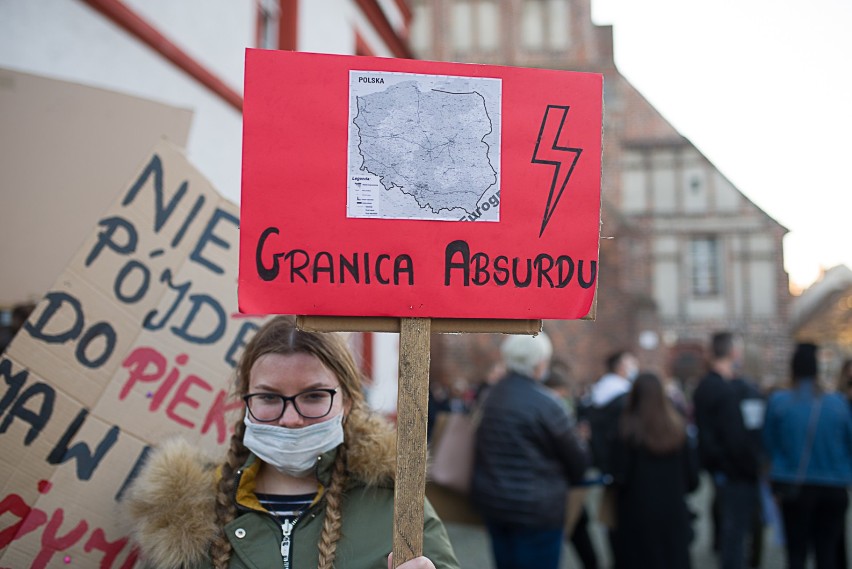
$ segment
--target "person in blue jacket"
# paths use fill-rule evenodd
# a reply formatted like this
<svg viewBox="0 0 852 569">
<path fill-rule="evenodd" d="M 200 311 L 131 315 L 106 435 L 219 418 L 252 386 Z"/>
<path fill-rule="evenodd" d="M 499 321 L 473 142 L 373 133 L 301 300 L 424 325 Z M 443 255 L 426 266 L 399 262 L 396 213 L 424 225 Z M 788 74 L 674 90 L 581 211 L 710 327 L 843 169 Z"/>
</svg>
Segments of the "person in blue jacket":
<svg viewBox="0 0 852 569">
<path fill-rule="evenodd" d="M 836 565 L 836 549 L 842 533 L 849 500 L 848 489 L 852 483 L 852 418 L 848 402 L 838 393 L 823 393 L 817 382 L 817 345 L 804 343 L 797 345 L 791 362 L 792 374 L 792 388 L 775 392 L 769 400 L 764 428 L 765 446 L 771 462 L 770 477 L 775 495 L 780 504 L 784 526 L 788 569 L 804 569 L 809 551 L 813 550 L 817 569 L 834 569 Z"/>
</svg>

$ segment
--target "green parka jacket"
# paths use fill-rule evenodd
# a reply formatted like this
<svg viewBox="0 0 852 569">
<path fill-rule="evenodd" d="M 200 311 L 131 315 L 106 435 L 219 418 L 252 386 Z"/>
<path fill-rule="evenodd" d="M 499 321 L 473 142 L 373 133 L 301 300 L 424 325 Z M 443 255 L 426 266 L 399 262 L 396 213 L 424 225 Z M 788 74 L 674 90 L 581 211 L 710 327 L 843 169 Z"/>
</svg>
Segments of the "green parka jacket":
<svg viewBox="0 0 852 569">
<path fill-rule="evenodd" d="M 125 506 L 146 567 L 161 569 L 204 569 L 210 567 L 209 547 L 217 532 L 214 512 L 217 475 L 215 467 L 196 446 L 181 440 L 172 440 L 159 447 L 152 455 L 129 491 Z M 395 453 L 381 434 L 348 445 L 350 478 L 343 500 L 341 537 L 337 544 L 334 566 L 338 569 L 386 569 L 388 555 L 392 548 L 393 514 L 393 478 Z M 283 531 L 276 519 L 262 508 L 254 495 L 254 478 L 261 462 L 251 455 L 245 466 L 238 471 L 239 483 L 235 499 L 238 505 L 238 517 L 224 528 L 233 548 L 229 568 L 267 569 L 284 567 L 281 551 Z M 321 489 L 318 499 L 297 521 L 291 533 L 290 569 L 316 569 L 318 560 L 317 548 L 325 515 L 326 502 Z M 442 523 L 427 500 L 425 505 L 423 554 L 434 562 L 437 569 L 458 569 L 459 566 Z M 318 458 L 317 476 L 324 488 L 328 485 L 336 451 L 331 451 Z"/>
</svg>

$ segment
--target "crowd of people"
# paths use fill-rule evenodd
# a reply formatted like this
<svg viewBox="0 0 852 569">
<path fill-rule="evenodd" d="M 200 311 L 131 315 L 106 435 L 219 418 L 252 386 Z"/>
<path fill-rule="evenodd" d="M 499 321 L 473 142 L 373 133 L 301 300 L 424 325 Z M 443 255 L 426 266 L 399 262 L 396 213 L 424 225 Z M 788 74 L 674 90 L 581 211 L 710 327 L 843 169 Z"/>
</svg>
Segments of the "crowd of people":
<svg viewBox="0 0 852 569">
<path fill-rule="evenodd" d="M 765 395 L 741 375 L 742 343 L 735 335 L 725 332 L 712 336 L 708 369 L 689 399 L 656 374 L 640 371 L 636 356 L 622 350 L 605 359 L 606 372 L 582 398 L 571 389 L 570 366 L 553 358 L 553 346 L 546 334 L 509 336 L 501 345 L 501 358 L 477 394 L 460 393 L 444 411 L 477 414 L 469 497 L 487 529 L 497 569 L 559 569 L 566 541 L 574 547 L 585 569 L 604 566 L 588 533 L 592 523 L 606 524 L 608 553 L 615 569 L 689 569 L 695 516 L 686 497 L 698 488 L 702 469 L 713 486 L 713 527 L 720 569 L 759 567 L 765 514 L 774 505 L 782 522 L 788 569 L 804 569 L 809 554 L 814 556 L 817 569 L 845 569 L 847 556 L 844 525 L 852 476 L 852 362 L 845 363 L 837 390 L 825 390 L 817 381 L 818 347 L 800 343 L 791 358 L 791 386 Z M 338 335 L 300 331 L 289 317 L 274 317 L 247 344 L 236 372 L 235 390 L 246 410 L 235 424 L 227 455 L 217 463 L 186 442 L 170 441 L 156 448 L 129 489 L 125 507 L 145 562 L 155 567 L 254 567 L 380 569 L 393 567 L 395 436 L 393 426 L 367 406 L 359 371 L 345 342 Z M 459 565 L 442 521 L 427 499 L 424 503 L 422 555 L 399 565 L 402 569 L 457 569 Z M 603 484 L 599 504 L 583 503 L 569 516 L 570 495 L 589 484 Z"/>
<path fill-rule="evenodd" d="M 582 395 L 572 389 L 565 362 L 552 362 L 552 348 L 546 335 L 509 338 L 501 348 L 507 374 L 473 404 L 481 418 L 476 436 L 470 500 L 483 519 L 491 540 L 496 569 L 558 569 L 564 540 L 573 547 L 584 569 L 595 569 L 603 565 L 588 535 L 590 523 L 602 523 L 608 555 L 615 569 L 678 569 L 691 567 L 690 549 L 695 539 L 696 512 L 690 511 L 688 496 L 698 489 L 702 471 L 712 489 L 709 507 L 712 544 L 720 569 L 756 568 L 762 566 L 765 525 L 773 523 L 784 546 L 788 569 L 804 569 L 810 555 L 817 569 L 845 569 L 848 564 L 845 523 L 852 472 L 852 361 L 845 362 L 836 388 L 827 389 L 818 382 L 818 346 L 798 343 L 790 359 L 790 386 L 765 393 L 743 375 L 743 341 L 734 334 L 719 331 L 709 341 L 706 373 L 689 394 L 654 373 L 641 372 L 635 354 L 621 350 L 605 358 L 605 373 Z M 584 504 L 566 535 L 566 500 L 558 498 L 590 483 L 603 485 L 597 504 Z"/>
</svg>

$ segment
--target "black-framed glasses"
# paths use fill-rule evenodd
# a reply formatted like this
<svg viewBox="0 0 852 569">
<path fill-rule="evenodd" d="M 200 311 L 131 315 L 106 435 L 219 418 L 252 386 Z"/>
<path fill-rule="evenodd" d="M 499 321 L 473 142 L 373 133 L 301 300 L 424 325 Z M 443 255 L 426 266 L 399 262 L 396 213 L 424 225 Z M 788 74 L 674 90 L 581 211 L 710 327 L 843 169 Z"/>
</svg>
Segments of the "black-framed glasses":
<svg viewBox="0 0 852 569">
<path fill-rule="evenodd" d="M 317 419 L 327 416 L 332 408 L 334 397 L 338 390 L 334 388 L 309 389 L 292 396 L 285 396 L 273 393 L 257 393 L 249 394 L 243 397 L 252 418 L 259 422 L 273 422 L 278 420 L 283 416 L 288 401 L 292 403 L 297 413 L 302 417 L 308 419 Z"/>
</svg>

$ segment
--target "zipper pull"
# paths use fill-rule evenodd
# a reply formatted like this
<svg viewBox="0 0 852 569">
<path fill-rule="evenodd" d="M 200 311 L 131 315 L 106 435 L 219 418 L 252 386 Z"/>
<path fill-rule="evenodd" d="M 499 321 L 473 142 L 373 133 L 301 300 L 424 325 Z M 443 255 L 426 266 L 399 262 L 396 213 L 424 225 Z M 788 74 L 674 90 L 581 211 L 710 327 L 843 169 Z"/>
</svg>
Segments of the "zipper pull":
<svg viewBox="0 0 852 569">
<path fill-rule="evenodd" d="M 295 524 L 295 521 L 286 520 L 281 524 L 282 530 L 281 555 L 282 557 L 284 569 L 290 569 L 290 558 L 291 536 L 292 530 Z"/>
</svg>

